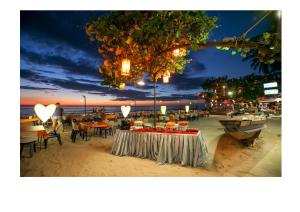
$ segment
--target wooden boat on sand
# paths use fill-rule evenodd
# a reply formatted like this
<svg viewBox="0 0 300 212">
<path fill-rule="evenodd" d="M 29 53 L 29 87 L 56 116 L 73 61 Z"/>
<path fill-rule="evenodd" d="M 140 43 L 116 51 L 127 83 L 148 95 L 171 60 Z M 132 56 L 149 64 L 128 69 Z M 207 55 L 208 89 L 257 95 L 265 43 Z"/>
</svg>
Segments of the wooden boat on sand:
<svg viewBox="0 0 300 212">
<path fill-rule="evenodd" d="M 236 139 L 241 141 L 249 145 L 249 144 L 253 144 L 255 139 L 258 137 L 262 129 L 266 128 L 265 122 L 266 124 L 266 119 L 261 117 L 234 117 L 234 118 L 219 120 L 220 122 L 224 127 L 224 131 L 228 134 Z"/>
</svg>

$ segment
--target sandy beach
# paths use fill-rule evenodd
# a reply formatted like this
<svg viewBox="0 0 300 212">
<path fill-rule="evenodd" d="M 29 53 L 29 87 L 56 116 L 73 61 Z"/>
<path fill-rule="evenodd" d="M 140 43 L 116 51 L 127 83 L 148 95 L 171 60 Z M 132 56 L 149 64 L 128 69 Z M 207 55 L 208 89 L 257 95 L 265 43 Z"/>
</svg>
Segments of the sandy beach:
<svg viewBox="0 0 300 212">
<path fill-rule="evenodd" d="M 47 149 L 37 149 L 32 158 L 29 158 L 28 149 L 23 149 L 23 156 L 20 161 L 20 176 L 37 176 L 42 177 L 63 176 L 67 177 L 72 176 L 80 176 L 84 177 L 93 176 L 170 176 L 248 176 L 281 176 L 281 119 L 269 119 L 267 122 L 267 128 L 263 130 L 253 146 L 249 147 L 244 146 L 236 140 L 225 134 L 221 125 L 218 121 L 221 116 L 213 116 L 215 117 L 202 118 L 197 121 L 190 122 L 190 127 L 198 127 L 202 132 L 207 143 L 209 155 L 209 164 L 207 168 L 202 168 L 184 167 L 179 164 L 168 164 L 160 165 L 151 160 L 132 157 L 121 157 L 110 154 L 113 137 L 109 135 L 107 139 L 102 138 L 98 135 L 89 137 L 88 141 L 84 141 L 78 136 L 75 143 L 71 143 L 70 137 L 71 129 L 68 125 L 62 136 L 63 145 L 61 147 L 55 139 L 49 140 L 49 144 Z"/>
</svg>

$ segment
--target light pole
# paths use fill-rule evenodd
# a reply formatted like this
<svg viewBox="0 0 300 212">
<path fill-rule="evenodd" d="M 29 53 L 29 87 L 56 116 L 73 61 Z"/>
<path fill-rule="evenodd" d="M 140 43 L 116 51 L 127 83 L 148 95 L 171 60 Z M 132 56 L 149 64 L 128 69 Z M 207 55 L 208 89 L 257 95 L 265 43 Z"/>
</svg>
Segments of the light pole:
<svg viewBox="0 0 300 212">
<path fill-rule="evenodd" d="M 84 95 L 82 95 L 84 99 L 85 111 L 85 117 L 86 115 L 86 96 Z"/>
</svg>

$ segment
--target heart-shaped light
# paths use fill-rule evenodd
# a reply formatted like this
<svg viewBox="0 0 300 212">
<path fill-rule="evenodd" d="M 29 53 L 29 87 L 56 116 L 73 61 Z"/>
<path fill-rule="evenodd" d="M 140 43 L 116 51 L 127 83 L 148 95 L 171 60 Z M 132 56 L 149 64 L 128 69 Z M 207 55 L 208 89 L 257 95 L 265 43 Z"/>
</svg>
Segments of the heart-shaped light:
<svg viewBox="0 0 300 212">
<path fill-rule="evenodd" d="M 34 108 L 36 114 L 44 123 L 52 116 L 56 109 L 56 105 L 52 104 L 51 104 L 46 107 L 44 105 L 40 104 L 36 104 Z"/>
<path fill-rule="evenodd" d="M 189 107 L 191 106 L 187 105 L 185 107 L 186 114 L 187 113 L 189 112 Z"/>
<path fill-rule="evenodd" d="M 164 116 L 166 113 L 166 106 L 161 106 L 161 112 Z"/>
<path fill-rule="evenodd" d="M 121 110 L 124 117 L 125 119 L 127 117 L 130 111 L 131 107 L 129 106 L 121 106 Z"/>
</svg>

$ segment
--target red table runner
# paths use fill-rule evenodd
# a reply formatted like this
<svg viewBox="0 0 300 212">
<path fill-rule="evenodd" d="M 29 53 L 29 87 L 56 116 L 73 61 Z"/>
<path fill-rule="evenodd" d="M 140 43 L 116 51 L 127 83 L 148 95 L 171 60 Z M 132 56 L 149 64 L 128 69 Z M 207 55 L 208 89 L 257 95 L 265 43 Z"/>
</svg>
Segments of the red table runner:
<svg viewBox="0 0 300 212">
<path fill-rule="evenodd" d="M 132 131 L 139 132 L 146 132 L 161 133 L 179 134 L 184 134 L 197 135 L 199 131 L 194 130 L 192 131 L 186 131 L 170 130 L 166 130 L 150 129 L 135 129 Z"/>
</svg>

